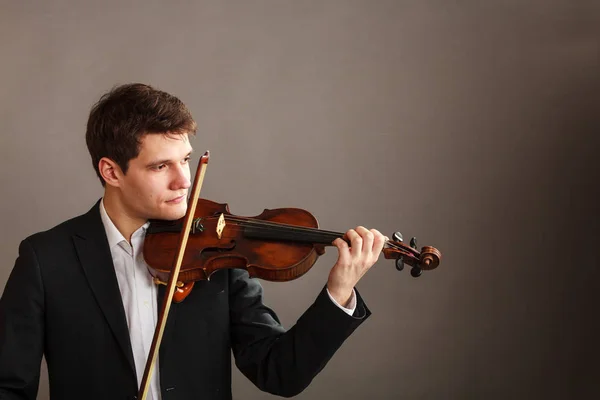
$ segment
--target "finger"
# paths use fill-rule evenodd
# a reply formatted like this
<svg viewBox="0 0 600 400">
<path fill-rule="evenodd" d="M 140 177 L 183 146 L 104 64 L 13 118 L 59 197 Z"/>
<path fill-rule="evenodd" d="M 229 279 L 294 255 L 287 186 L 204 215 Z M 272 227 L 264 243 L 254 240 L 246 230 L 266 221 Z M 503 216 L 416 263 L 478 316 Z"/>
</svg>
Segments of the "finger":
<svg viewBox="0 0 600 400">
<path fill-rule="evenodd" d="M 372 252 L 374 237 L 373 233 L 368 230 L 365 227 L 361 226 L 357 226 L 359 227 L 355 228 L 356 232 L 360 235 L 363 241 L 362 248 L 362 253 L 366 255 L 364 256 L 369 256 Z"/>
<path fill-rule="evenodd" d="M 372 234 L 374 235 L 373 250 L 374 253 L 379 254 L 382 250 L 385 244 L 388 239 L 376 229 L 371 229 Z"/>
<path fill-rule="evenodd" d="M 363 242 L 361 236 L 353 229 L 351 229 L 346 232 L 346 235 L 349 239 L 351 243 L 350 246 L 350 251 L 353 257 L 359 257 L 362 252 L 362 246 Z"/>
<path fill-rule="evenodd" d="M 350 251 L 348 243 L 340 238 L 337 238 L 331 243 L 336 246 L 338 250 L 338 263 L 343 264 L 347 264 L 350 262 L 351 254 L 350 256 Z"/>
<path fill-rule="evenodd" d="M 371 229 L 371 231 L 375 237 L 373 245 L 373 256 L 374 260 L 373 263 L 377 262 L 382 252 L 384 246 L 386 242 L 386 237 L 380 233 L 380 232 L 375 229 Z"/>
</svg>

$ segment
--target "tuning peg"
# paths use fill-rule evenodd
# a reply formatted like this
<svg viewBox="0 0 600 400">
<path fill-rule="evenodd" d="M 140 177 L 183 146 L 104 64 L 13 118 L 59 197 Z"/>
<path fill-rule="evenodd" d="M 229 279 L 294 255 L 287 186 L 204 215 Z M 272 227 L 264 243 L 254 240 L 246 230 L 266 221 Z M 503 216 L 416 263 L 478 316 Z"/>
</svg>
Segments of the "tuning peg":
<svg viewBox="0 0 600 400">
<path fill-rule="evenodd" d="M 416 278 L 420 276 L 422 272 L 422 269 L 416 266 L 411 269 L 411 275 Z"/>
<path fill-rule="evenodd" d="M 412 237 L 410 241 L 410 247 L 412 247 L 414 249 L 418 248 L 417 247 L 417 241 L 416 237 Z"/>
<path fill-rule="evenodd" d="M 396 268 L 398 271 L 402 271 L 404 268 L 404 263 L 403 256 L 401 256 L 397 259 L 396 260 Z"/>
<path fill-rule="evenodd" d="M 393 240 L 399 242 L 403 242 L 403 238 L 402 234 L 398 231 L 399 232 L 395 232 L 392 236 L 393 236 Z"/>
</svg>

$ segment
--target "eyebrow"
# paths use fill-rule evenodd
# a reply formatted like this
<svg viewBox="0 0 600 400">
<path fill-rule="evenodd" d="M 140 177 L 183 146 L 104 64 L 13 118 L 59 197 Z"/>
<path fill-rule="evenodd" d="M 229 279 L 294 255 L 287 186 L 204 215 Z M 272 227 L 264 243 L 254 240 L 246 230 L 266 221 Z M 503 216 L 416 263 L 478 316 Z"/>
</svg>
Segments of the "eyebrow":
<svg viewBox="0 0 600 400">
<path fill-rule="evenodd" d="M 171 160 L 169 159 L 165 159 L 163 160 L 156 160 L 151 162 L 146 165 L 146 167 L 150 167 L 163 164 L 167 164 L 171 163 Z M 190 157 L 193 152 L 193 148 L 192 150 L 183 158 Z"/>
</svg>

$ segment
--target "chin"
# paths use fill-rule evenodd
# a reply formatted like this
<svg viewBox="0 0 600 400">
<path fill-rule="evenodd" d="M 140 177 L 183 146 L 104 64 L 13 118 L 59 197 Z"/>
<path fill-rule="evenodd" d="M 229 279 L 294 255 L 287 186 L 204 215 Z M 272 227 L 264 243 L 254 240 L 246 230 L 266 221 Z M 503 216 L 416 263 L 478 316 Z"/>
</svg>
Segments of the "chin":
<svg viewBox="0 0 600 400">
<path fill-rule="evenodd" d="M 180 219 L 184 217 L 187 211 L 187 204 L 181 204 L 183 205 L 171 206 L 167 208 L 167 209 L 163 211 L 161 219 L 166 220 L 175 220 Z"/>
</svg>

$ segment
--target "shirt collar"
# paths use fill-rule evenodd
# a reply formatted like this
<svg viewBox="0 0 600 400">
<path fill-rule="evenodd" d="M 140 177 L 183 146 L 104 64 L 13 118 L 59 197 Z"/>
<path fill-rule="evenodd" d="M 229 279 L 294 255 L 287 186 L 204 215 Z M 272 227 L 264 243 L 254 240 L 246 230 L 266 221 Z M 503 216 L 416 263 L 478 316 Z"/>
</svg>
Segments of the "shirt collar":
<svg viewBox="0 0 600 400">
<path fill-rule="evenodd" d="M 106 211 L 104 205 L 104 199 L 103 197 L 100 203 L 100 213 L 102 221 L 104 226 L 110 249 L 112 250 L 115 246 L 124 241 L 127 242 L 127 241 L 111 220 Z M 146 230 L 150 224 L 149 220 L 144 225 L 134 232 L 134 235 L 142 229 L 144 234 Z"/>
</svg>

